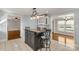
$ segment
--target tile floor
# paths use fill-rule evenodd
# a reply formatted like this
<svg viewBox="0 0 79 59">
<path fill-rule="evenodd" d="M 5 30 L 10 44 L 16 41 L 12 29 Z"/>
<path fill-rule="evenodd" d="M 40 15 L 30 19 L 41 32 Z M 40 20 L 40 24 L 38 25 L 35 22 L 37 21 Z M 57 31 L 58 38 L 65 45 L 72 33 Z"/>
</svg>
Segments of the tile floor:
<svg viewBox="0 0 79 59">
<path fill-rule="evenodd" d="M 0 51 L 33 51 L 27 44 L 26 45 L 22 39 L 13 39 L 15 40 L 10 40 L 7 42 L 0 42 Z M 56 41 L 52 41 L 51 46 L 51 51 L 79 51 L 79 50 L 78 46 L 77 48 L 73 48 L 67 47 L 61 44 L 60 44 Z M 43 51 L 45 51 L 44 47 L 42 50 Z M 38 51 L 40 51 L 39 49 Z"/>
</svg>

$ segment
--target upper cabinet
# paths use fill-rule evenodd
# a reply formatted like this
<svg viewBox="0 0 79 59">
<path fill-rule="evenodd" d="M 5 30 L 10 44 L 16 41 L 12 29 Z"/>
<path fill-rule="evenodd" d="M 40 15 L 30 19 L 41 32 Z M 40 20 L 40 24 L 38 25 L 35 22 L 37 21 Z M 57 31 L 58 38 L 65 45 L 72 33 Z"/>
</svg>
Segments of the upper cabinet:
<svg viewBox="0 0 79 59">
<path fill-rule="evenodd" d="M 46 17 L 42 17 L 39 19 L 38 19 L 37 23 L 38 27 L 45 28 L 47 28 L 49 25 L 49 21 L 50 21 L 48 16 Z"/>
</svg>

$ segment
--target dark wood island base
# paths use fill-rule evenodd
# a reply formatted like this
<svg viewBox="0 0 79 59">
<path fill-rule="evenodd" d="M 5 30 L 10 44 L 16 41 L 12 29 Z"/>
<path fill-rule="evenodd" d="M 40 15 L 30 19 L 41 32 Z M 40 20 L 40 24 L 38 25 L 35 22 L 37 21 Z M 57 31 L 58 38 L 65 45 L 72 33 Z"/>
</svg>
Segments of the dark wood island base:
<svg viewBox="0 0 79 59">
<path fill-rule="evenodd" d="M 40 35 L 38 35 L 42 33 L 42 31 L 33 30 L 29 30 L 25 29 L 25 43 L 29 45 L 34 51 L 36 51 L 41 48 L 40 45 Z"/>
</svg>

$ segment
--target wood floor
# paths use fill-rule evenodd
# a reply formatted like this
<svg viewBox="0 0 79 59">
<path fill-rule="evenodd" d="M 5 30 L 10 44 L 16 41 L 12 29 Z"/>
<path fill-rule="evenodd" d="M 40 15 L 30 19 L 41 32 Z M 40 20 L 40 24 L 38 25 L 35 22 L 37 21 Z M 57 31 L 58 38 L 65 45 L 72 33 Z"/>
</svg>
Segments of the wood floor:
<svg viewBox="0 0 79 59">
<path fill-rule="evenodd" d="M 8 40 L 7 44 L 6 42 L 0 42 L 0 51 L 33 51 L 27 44 L 26 45 L 22 39 L 17 39 L 13 40 Z M 77 48 L 73 48 L 67 47 L 61 44 L 56 41 L 52 40 L 51 43 L 52 41 L 51 46 L 51 51 L 79 51 L 79 50 L 78 46 Z M 44 49 L 43 47 L 42 51 L 46 51 L 45 47 Z M 40 51 L 39 49 L 38 51 Z"/>
</svg>

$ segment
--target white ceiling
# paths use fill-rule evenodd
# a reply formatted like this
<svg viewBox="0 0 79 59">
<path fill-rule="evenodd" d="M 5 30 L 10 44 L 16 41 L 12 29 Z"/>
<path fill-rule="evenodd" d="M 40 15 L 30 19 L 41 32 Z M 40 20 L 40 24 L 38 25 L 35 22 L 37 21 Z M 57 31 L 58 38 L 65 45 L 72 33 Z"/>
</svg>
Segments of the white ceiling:
<svg viewBox="0 0 79 59">
<path fill-rule="evenodd" d="M 15 14 L 20 15 L 27 15 L 28 16 L 32 14 L 32 8 L 0 8 L 0 15 L 2 14 L 1 12 L 3 12 L 3 15 L 5 13 Z M 41 14 L 45 13 L 48 13 L 48 15 L 52 15 L 60 13 L 68 12 L 69 11 L 73 11 L 75 9 L 73 8 L 37 8 L 38 13 L 43 13 Z M 49 12 L 47 12 L 47 11 L 48 11 Z"/>
</svg>

